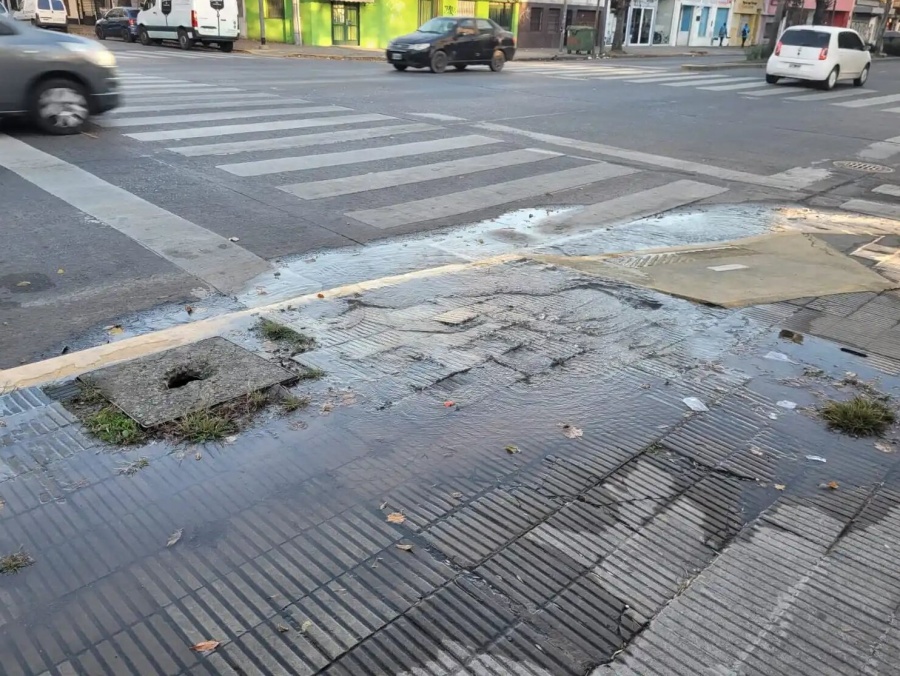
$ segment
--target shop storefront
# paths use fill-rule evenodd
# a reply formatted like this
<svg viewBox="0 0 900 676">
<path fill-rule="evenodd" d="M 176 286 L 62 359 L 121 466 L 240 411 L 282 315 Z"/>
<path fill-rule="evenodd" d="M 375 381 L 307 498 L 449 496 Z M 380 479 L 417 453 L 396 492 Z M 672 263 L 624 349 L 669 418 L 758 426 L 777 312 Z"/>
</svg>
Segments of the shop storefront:
<svg viewBox="0 0 900 676">
<path fill-rule="evenodd" d="M 729 34 L 729 44 L 740 45 L 742 30 L 745 25 L 749 28 L 748 37 L 746 41 L 747 46 L 758 44 L 761 40 L 760 33 L 762 26 L 761 18 L 763 14 L 764 4 L 763 0 L 734 0 L 733 17 Z"/>
<path fill-rule="evenodd" d="M 660 44 L 661 36 L 654 40 L 655 16 L 657 9 L 657 0 L 632 0 L 628 12 L 625 36 L 627 45 L 643 45 Z"/>
<path fill-rule="evenodd" d="M 719 30 L 724 26 L 726 30 L 726 35 L 730 34 L 729 27 L 731 23 L 731 0 L 683 0 L 675 3 L 672 25 L 672 37 L 669 44 L 682 46 L 707 47 L 719 44 Z"/>
</svg>

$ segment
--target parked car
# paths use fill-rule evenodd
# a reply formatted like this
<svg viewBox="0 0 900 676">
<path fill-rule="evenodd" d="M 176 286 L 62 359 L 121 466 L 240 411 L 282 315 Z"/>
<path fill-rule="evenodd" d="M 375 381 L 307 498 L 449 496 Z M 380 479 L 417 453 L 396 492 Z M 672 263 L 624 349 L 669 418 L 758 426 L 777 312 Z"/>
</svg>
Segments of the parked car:
<svg viewBox="0 0 900 676">
<path fill-rule="evenodd" d="M 513 60 L 516 48 L 514 35 L 489 19 L 463 16 L 446 16 L 433 18 L 421 26 L 416 32 L 399 37 L 390 42 L 386 51 L 386 58 L 397 70 L 403 71 L 409 68 L 429 68 L 432 72 L 443 73 L 449 65 L 461 71 L 472 65 L 488 65 L 492 71 L 499 72 L 507 61 Z"/>
<path fill-rule="evenodd" d="M 239 36 L 237 0 L 143 0 L 137 20 L 140 41 L 142 45 L 161 44 L 163 40 L 177 40 L 182 49 L 188 50 L 198 43 L 207 46 L 215 43 L 222 52 L 231 52 Z"/>
<path fill-rule="evenodd" d="M 64 32 L 68 32 L 68 16 L 65 3 L 61 0 L 9 0 L 9 10 L 15 20 L 27 22 L 37 27 L 58 30 Z"/>
<path fill-rule="evenodd" d="M 845 28 L 826 26 L 794 26 L 785 30 L 780 37 L 773 53 L 768 60 L 766 70 L 766 82 L 775 85 L 782 77 L 816 82 L 823 88 L 830 91 L 839 80 L 852 80 L 855 86 L 863 86 L 869 77 L 871 65 L 871 53 L 857 32 Z"/>
<path fill-rule="evenodd" d="M 133 44 L 138 36 L 137 17 L 139 13 L 137 9 L 120 7 L 111 9 L 104 14 L 95 24 L 95 32 L 98 39 L 103 40 L 107 37 L 118 37 Z"/>
<path fill-rule="evenodd" d="M 43 131 L 53 134 L 75 134 L 82 130 L 90 115 L 111 110 L 120 104 L 115 56 L 110 51 L 96 41 L 78 36 L 39 30 L 27 24 L 0 16 L 0 69 L 3 85 L 0 89 L 0 116 L 21 115 L 28 117 Z"/>
<path fill-rule="evenodd" d="M 886 31 L 883 36 L 883 43 L 882 48 L 884 53 L 891 56 L 900 56 L 900 32 L 896 31 Z"/>
</svg>

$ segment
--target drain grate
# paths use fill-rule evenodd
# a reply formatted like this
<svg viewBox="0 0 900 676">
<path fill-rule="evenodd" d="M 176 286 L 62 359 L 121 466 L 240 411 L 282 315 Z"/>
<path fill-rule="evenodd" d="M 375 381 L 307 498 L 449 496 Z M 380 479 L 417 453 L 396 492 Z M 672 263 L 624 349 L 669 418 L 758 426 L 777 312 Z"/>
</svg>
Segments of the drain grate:
<svg viewBox="0 0 900 676">
<path fill-rule="evenodd" d="M 857 161 L 834 161 L 833 165 L 838 168 L 871 173 L 891 173 L 895 170 L 886 166 Z"/>
</svg>

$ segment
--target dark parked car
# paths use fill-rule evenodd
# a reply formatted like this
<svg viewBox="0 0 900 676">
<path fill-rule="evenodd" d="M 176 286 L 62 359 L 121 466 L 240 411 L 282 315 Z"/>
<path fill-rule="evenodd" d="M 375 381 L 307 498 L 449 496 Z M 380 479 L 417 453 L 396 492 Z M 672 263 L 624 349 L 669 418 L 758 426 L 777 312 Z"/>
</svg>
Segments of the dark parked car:
<svg viewBox="0 0 900 676">
<path fill-rule="evenodd" d="M 138 9 L 120 7 L 111 9 L 102 18 L 96 22 L 95 32 L 98 39 L 103 40 L 107 37 L 118 37 L 128 42 L 135 42 L 138 36 L 138 28 L 137 23 Z"/>
<path fill-rule="evenodd" d="M 82 130 L 90 115 L 108 111 L 120 105 L 115 57 L 110 51 L 96 41 L 82 37 L 37 29 L 26 23 L 0 17 L 0 71 L 2 78 L 0 89 L 0 115 L 25 115 L 45 132 L 56 134 L 75 134 Z"/>
<path fill-rule="evenodd" d="M 885 54 L 892 56 L 900 56 L 900 32 L 894 31 L 886 31 L 883 36 L 883 50 Z"/>
<path fill-rule="evenodd" d="M 458 70 L 463 70 L 470 65 L 487 65 L 495 72 L 502 70 L 505 62 L 513 59 L 516 50 L 514 35 L 491 20 L 483 18 L 446 16 L 434 18 L 422 25 L 416 32 L 397 38 L 390 42 L 386 51 L 387 60 L 400 72 L 410 68 L 427 68 L 436 73 L 443 73 L 450 64 Z"/>
</svg>

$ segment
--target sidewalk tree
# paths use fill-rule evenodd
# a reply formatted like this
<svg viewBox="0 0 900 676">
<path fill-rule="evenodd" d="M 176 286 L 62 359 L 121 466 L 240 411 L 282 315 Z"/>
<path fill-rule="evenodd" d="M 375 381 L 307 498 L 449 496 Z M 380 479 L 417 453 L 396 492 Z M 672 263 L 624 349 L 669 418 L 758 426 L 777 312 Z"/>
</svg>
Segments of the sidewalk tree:
<svg viewBox="0 0 900 676">
<path fill-rule="evenodd" d="M 812 22 L 813 25 L 826 25 L 828 22 L 828 12 L 834 8 L 834 0 L 815 0 L 815 7 Z"/>
<path fill-rule="evenodd" d="M 616 26 L 611 51 L 623 51 L 628 11 L 632 0 L 610 0 L 610 8 L 616 17 Z"/>
<path fill-rule="evenodd" d="M 879 54 L 883 53 L 883 45 L 884 35 L 893 10 L 893 0 L 882 0 L 882 4 L 884 5 L 884 11 L 882 15 L 879 19 L 875 34 L 875 38 L 873 42 L 875 46 L 874 51 Z"/>
</svg>

